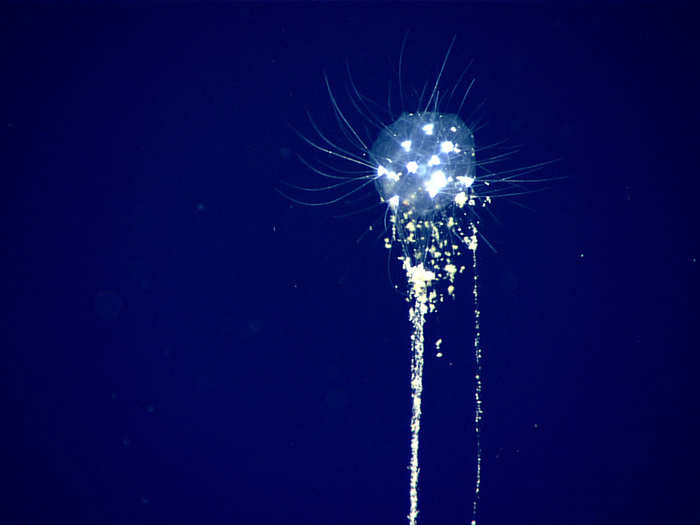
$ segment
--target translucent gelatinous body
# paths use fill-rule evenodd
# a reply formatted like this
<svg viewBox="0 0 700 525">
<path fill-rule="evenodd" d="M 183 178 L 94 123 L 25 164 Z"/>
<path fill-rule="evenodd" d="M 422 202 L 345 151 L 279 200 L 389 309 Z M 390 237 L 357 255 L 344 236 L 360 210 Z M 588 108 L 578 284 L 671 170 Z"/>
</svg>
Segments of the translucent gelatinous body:
<svg viewBox="0 0 700 525">
<path fill-rule="evenodd" d="M 377 166 L 376 186 L 382 200 L 388 203 L 397 214 L 410 213 L 413 219 L 426 217 L 454 203 L 458 195 L 465 195 L 475 179 L 475 157 L 474 138 L 472 132 L 457 115 L 432 112 L 404 113 L 398 120 L 382 129 L 371 150 L 371 155 Z"/>
</svg>

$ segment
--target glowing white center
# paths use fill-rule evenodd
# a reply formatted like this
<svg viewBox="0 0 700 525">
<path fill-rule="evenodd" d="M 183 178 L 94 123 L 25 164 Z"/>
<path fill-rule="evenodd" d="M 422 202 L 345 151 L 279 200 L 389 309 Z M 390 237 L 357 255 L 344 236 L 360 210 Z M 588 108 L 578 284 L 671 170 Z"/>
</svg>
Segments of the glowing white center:
<svg viewBox="0 0 700 525">
<path fill-rule="evenodd" d="M 454 144 L 450 141 L 445 141 L 441 143 L 441 151 L 444 153 L 449 153 L 453 151 L 454 149 Z"/>
<path fill-rule="evenodd" d="M 432 199 L 436 196 L 439 191 L 447 185 L 447 179 L 443 171 L 438 170 L 432 173 L 430 180 L 425 183 L 425 187 L 429 194 Z"/>
</svg>

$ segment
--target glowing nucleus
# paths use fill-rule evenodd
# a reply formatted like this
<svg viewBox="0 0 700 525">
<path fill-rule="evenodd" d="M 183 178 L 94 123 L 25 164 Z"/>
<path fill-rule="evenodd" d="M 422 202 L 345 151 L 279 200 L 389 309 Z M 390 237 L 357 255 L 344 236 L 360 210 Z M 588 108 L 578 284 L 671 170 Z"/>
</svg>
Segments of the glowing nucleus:
<svg viewBox="0 0 700 525">
<path fill-rule="evenodd" d="M 429 194 L 432 199 L 447 185 L 448 181 L 443 171 L 434 171 L 431 176 L 429 180 L 425 183 L 425 187 Z"/>
</svg>

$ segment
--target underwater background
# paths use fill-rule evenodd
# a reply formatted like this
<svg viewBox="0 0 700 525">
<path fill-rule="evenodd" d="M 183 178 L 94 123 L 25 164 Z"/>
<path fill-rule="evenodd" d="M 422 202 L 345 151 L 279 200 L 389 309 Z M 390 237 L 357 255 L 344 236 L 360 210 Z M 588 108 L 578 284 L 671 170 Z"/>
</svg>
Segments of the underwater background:
<svg viewBox="0 0 700 525">
<path fill-rule="evenodd" d="M 6 3 L 0 10 L 1 120 L 4 234 L 3 441 L 4 501 L 0 523 L 219 524 L 402 524 L 408 511 L 410 325 L 400 269 L 384 244 L 384 212 L 373 189 L 336 207 L 308 207 L 291 202 L 275 191 L 286 183 L 317 187 L 327 184 L 296 157 L 322 168 L 327 161 L 298 135 L 315 137 L 314 125 L 335 143 L 348 145 L 324 85 L 326 75 L 340 107 L 371 143 L 373 127 L 353 110 L 353 86 L 378 109 L 402 110 L 396 96 L 400 56 L 402 89 L 410 96 L 431 87 L 453 37 L 457 37 L 440 84 L 450 91 L 469 62 L 468 78 L 476 78 L 462 114 L 466 122 L 476 110 L 483 126 L 475 133 L 477 146 L 502 141 L 519 151 L 497 167 L 505 170 L 556 160 L 531 176 L 554 180 L 526 185 L 526 193 L 498 199 L 481 215 L 480 230 L 493 248 L 482 242 L 478 251 L 484 373 L 483 471 L 479 524 L 698 523 L 698 281 L 698 116 L 697 32 L 689 6 L 616 2 L 574 7 L 518 2 L 391 4 L 133 2 L 103 5 Z M 470 521 L 474 478 L 472 306 L 469 272 L 457 281 L 456 296 L 427 318 L 419 499 L 421 524 L 464 524 Z"/>
</svg>

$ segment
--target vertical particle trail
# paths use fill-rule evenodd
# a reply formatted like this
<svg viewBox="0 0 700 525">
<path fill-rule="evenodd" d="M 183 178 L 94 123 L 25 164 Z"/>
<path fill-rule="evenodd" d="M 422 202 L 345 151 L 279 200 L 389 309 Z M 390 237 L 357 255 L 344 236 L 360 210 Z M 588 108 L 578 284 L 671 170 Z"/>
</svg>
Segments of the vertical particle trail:
<svg viewBox="0 0 700 525">
<path fill-rule="evenodd" d="M 409 311 L 409 318 L 412 324 L 411 345 L 412 358 L 411 363 L 411 376 L 412 410 L 410 427 L 411 431 L 410 486 L 410 511 L 408 517 L 410 525 L 416 525 L 418 513 L 418 478 L 420 469 L 418 460 L 421 411 L 422 382 L 424 358 L 424 330 L 425 316 L 428 311 L 428 304 L 429 300 L 427 290 L 430 283 L 435 278 L 435 274 L 424 269 L 422 264 L 413 268 L 408 258 L 403 261 L 408 280 L 411 286 L 409 299 L 412 305 Z"/>
<path fill-rule="evenodd" d="M 422 263 L 412 267 L 410 258 L 406 257 L 403 262 L 410 288 L 408 301 L 412 304 L 409 310 L 409 318 L 412 325 L 411 342 L 411 378 L 412 410 L 410 426 L 411 431 L 410 484 L 409 496 L 410 498 L 409 525 L 416 525 L 419 512 L 418 508 L 419 448 L 419 441 L 423 384 L 424 348 L 424 327 L 426 314 L 434 309 L 435 293 L 429 291 L 431 283 L 437 279 L 436 273 L 424 268 Z M 476 525 L 480 492 L 482 459 L 481 436 L 481 423 L 483 418 L 481 369 L 483 353 L 480 340 L 480 313 L 478 297 L 477 247 L 478 243 L 476 223 L 470 223 L 471 235 L 463 238 L 472 254 L 472 292 L 474 304 L 474 335 L 473 344 L 475 373 L 474 394 L 474 425 L 476 448 L 476 468 L 471 525 Z"/>
<path fill-rule="evenodd" d="M 474 312 L 474 339 L 473 343 L 475 374 L 474 390 L 475 406 L 474 412 L 475 416 L 474 421 L 474 428 L 476 447 L 476 466 L 475 485 L 473 499 L 472 518 L 471 525 L 477 525 L 477 517 L 478 503 L 480 495 L 482 458 L 481 437 L 481 424 L 483 416 L 483 409 L 481 396 L 482 392 L 482 381 L 481 377 L 483 352 L 481 347 L 480 336 L 480 313 L 478 291 L 478 282 L 477 259 L 476 251 L 478 246 L 476 225 L 472 222 L 470 225 L 472 231 L 472 235 L 469 239 L 469 249 L 472 253 L 473 296 Z"/>
</svg>

